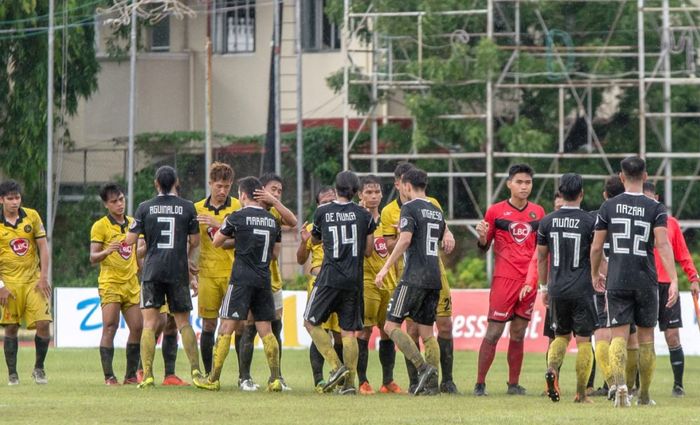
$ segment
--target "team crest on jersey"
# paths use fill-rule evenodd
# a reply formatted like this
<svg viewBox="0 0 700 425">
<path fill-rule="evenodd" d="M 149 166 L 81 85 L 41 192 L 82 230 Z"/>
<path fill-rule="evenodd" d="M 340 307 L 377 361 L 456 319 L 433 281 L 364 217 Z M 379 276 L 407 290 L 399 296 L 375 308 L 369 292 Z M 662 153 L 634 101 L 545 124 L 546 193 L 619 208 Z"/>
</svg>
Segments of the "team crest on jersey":
<svg viewBox="0 0 700 425">
<path fill-rule="evenodd" d="M 374 248 L 378 255 L 382 258 L 386 258 L 388 254 L 388 250 L 386 242 L 384 237 L 379 237 L 374 239 Z"/>
<path fill-rule="evenodd" d="M 530 218 L 532 219 L 536 219 L 536 213 L 533 211 L 532 210 L 529 214 Z"/>
<path fill-rule="evenodd" d="M 404 227 L 408 224 L 408 220 L 406 218 L 402 218 L 400 221 L 399 229 L 400 229 Z"/>
<path fill-rule="evenodd" d="M 136 226 L 136 220 L 132 220 L 129 226 L 129 229 L 134 229 Z"/>
<path fill-rule="evenodd" d="M 529 223 L 517 222 L 512 222 L 509 226 L 509 231 L 513 239 L 516 243 L 521 244 L 526 240 L 532 231 L 532 227 Z"/>
<path fill-rule="evenodd" d="M 219 229 L 218 227 L 214 227 L 208 226 L 207 229 L 207 233 L 211 241 L 212 240 L 213 240 L 216 233 Z"/>
<path fill-rule="evenodd" d="M 29 225 L 24 226 L 24 229 L 23 229 L 25 233 L 31 233 L 32 231 L 32 226 L 28 224 Z"/>
<path fill-rule="evenodd" d="M 24 256 L 28 252 L 29 248 L 29 240 L 25 238 L 18 238 L 10 241 L 10 246 L 14 253 L 19 256 Z"/>
<path fill-rule="evenodd" d="M 132 245 L 127 245 L 123 240 L 120 245 L 119 253 L 121 257 L 125 260 L 129 259 L 132 253 L 133 247 Z"/>
</svg>

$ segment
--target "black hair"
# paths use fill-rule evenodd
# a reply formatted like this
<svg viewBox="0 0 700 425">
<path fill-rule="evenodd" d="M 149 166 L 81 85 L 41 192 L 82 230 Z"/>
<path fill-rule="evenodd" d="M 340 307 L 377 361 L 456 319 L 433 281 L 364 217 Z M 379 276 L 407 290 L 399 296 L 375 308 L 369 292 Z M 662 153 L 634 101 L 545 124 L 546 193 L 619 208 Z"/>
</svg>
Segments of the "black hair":
<svg viewBox="0 0 700 425">
<path fill-rule="evenodd" d="M 402 178 L 402 182 L 411 184 L 415 188 L 421 189 L 425 190 L 427 188 L 428 178 L 427 173 L 419 168 L 414 168 L 403 174 Z"/>
<path fill-rule="evenodd" d="M 262 190 L 263 186 L 260 180 L 253 176 L 249 176 L 243 178 L 238 181 L 239 192 L 244 193 L 251 199 L 254 199 L 254 194 L 256 190 Z"/>
<path fill-rule="evenodd" d="M 643 185 L 643 192 L 648 193 L 656 194 L 656 188 L 655 184 L 649 181 L 645 181 Z"/>
<path fill-rule="evenodd" d="M 325 185 L 324 185 L 320 187 L 316 193 L 316 203 L 319 204 L 321 195 L 328 192 L 336 190 L 333 187 Z"/>
<path fill-rule="evenodd" d="M 335 184 L 336 192 L 338 197 L 342 197 L 347 199 L 351 199 L 355 196 L 359 189 L 360 185 L 359 179 L 356 174 L 350 171 L 343 171 L 338 173 L 335 180 Z"/>
<path fill-rule="evenodd" d="M 283 180 L 282 180 L 281 176 L 271 172 L 263 174 L 264 175 L 260 176 L 259 181 L 263 187 L 267 185 L 270 182 L 275 181 L 281 183 L 279 184 L 283 184 Z"/>
<path fill-rule="evenodd" d="M 0 183 L 0 197 L 4 197 L 10 194 L 15 193 L 21 195 L 21 186 L 17 181 L 13 180 L 8 180 Z"/>
<path fill-rule="evenodd" d="M 360 180 L 360 191 L 364 190 L 365 186 L 370 185 L 379 185 L 381 188 L 381 182 L 380 178 L 374 175 L 365 175 L 367 176 L 363 176 Z"/>
<path fill-rule="evenodd" d="M 637 156 L 631 156 L 622 160 L 620 163 L 622 171 L 626 178 L 634 181 L 638 181 L 642 179 L 643 175 L 646 170 L 646 166 L 645 161 L 641 158 Z"/>
<path fill-rule="evenodd" d="M 560 198 L 562 198 L 562 194 L 558 191 L 557 190 L 554 194 L 553 198 L 555 201 Z"/>
<path fill-rule="evenodd" d="M 531 178 L 534 177 L 534 170 L 527 164 L 523 163 L 521 164 L 515 164 L 510 167 L 508 171 L 508 180 L 512 179 L 516 174 L 523 173 L 528 174 Z"/>
<path fill-rule="evenodd" d="M 106 183 L 100 188 L 99 195 L 103 202 L 108 202 L 112 195 L 116 195 L 118 197 L 119 195 L 124 193 L 123 189 L 119 185 L 115 183 Z"/>
<path fill-rule="evenodd" d="M 394 177 L 398 179 L 399 178 L 400 178 L 408 171 L 415 168 L 415 166 L 409 162 L 403 161 L 397 165 L 394 171 Z"/>
<path fill-rule="evenodd" d="M 155 179 L 159 185 L 162 193 L 166 194 L 170 193 L 177 182 L 178 178 L 176 172 L 174 168 L 166 165 L 167 166 L 162 166 L 157 170 L 155 175 Z"/>
<path fill-rule="evenodd" d="M 581 176 L 577 174 L 573 173 L 567 173 L 562 175 L 558 189 L 562 196 L 564 200 L 569 201 L 575 201 L 579 196 L 583 190 L 583 180 Z"/>
<path fill-rule="evenodd" d="M 609 199 L 614 197 L 620 194 L 624 193 L 625 189 L 623 184 L 619 176 L 612 176 L 606 180 L 604 188 L 606 194 Z"/>
</svg>

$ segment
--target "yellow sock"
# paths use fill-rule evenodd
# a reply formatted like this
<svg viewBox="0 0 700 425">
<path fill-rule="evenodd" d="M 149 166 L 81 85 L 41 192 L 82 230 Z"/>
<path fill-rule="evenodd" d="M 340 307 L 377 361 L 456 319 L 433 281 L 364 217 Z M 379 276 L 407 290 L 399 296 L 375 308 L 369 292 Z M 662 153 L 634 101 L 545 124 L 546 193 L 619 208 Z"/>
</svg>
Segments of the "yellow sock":
<svg viewBox="0 0 700 425">
<path fill-rule="evenodd" d="M 270 333 L 263 337 L 262 340 L 264 351 L 268 364 L 270 371 L 270 376 L 272 380 L 279 378 L 280 374 L 279 349 L 279 345 L 273 333 Z"/>
<path fill-rule="evenodd" d="M 430 364 L 439 369 L 440 365 L 440 350 L 439 345 L 435 337 L 430 337 L 424 340 L 425 354 L 425 359 L 428 364 Z"/>
<path fill-rule="evenodd" d="M 609 355 L 610 343 L 604 340 L 602 341 L 596 341 L 595 348 L 595 357 L 597 366 L 601 371 L 603 375 L 605 381 L 607 382 L 608 386 L 612 385 L 612 378 L 610 372 Z"/>
<path fill-rule="evenodd" d="M 639 348 L 631 349 L 627 348 L 627 358 L 625 371 L 626 381 L 627 387 L 631 388 L 635 386 L 637 374 L 639 367 Z"/>
<path fill-rule="evenodd" d="M 192 328 L 189 324 L 181 328 L 180 332 L 185 353 L 190 363 L 191 372 L 200 369 L 199 358 L 199 354 L 197 340 L 196 336 Z"/>
<path fill-rule="evenodd" d="M 220 377 L 223 366 L 230 349 L 232 336 L 230 335 L 222 335 L 220 334 L 217 339 L 214 347 L 213 354 L 213 365 L 212 370 L 210 374 L 209 380 L 212 382 L 218 381 Z"/>
<path fill-rule="evenodd" d="M 577 393 L 582 396 L 585 396 L 587 384 L 591 373 L 593 362 L 593 351 L 591 342 L 578 343 L 578 352 L 576 360 Z"/>
<path fill-rule="evenodd" d="M 625 385 L 625 370 L 627 359 L 627 340 L 622 337 L 616 337 L 611 340 L 609 351 L 609 359 L 610 371 L 612 379 L 612 384 L 618 386 Z"/>
<path fill-rule="evenodd" d="M 649 390 L 654 374 L 656 366 L 656 358 L 654 344 L 652 341 L 647 343 L 640 343 L 639 354 L 640 384 L 640 400 L 647 401 L 650 399 Z"/>
<path fill-rule="evenodd" d="M 357 373 L 357 366 L 359 354 L 359 349 L 356 337 L 342 337 L 343 351 L 343 362 L 350 372 L 346 378 L 345 385 L 347 387 L 354 386 L 355 381 L 355 377 Z"/>
<path fill-rule="evenodd" d="M 327 332 L 323 330 L 320 326 L 314 326 L 309 332 L 312 339 L 318 350 L 334 370 L 340 367 L 341 363 L 339 358 L 332 345 L 331 340 Z"/>
<path fill-rule="evenodd" d="M 563 362 L 569 342 L 567 338 L 563 336 L 557 336 L 550 345 L 547 356 L 548 360 L 548 367 L 551 368 L 558 373 L 559 370 Z"/>
<path fill-rule="evenodd" d="M 155 333 L 154 329 L 148 328 L 143 328 L 140 343 L 140 353 L 142 365 L 144 373 L 144 378 L 153 377 L 152 366 L 155 353 Z"/>
<path fill-rule="evenodd" d="M 390 337 L 408 360 L 413 363 L 416 368 L 421 367 L 425 362 L 415 342 L 410 337 L 410 336 L 399 328 L 397 328 L 391 331 Z"/>
</svg>

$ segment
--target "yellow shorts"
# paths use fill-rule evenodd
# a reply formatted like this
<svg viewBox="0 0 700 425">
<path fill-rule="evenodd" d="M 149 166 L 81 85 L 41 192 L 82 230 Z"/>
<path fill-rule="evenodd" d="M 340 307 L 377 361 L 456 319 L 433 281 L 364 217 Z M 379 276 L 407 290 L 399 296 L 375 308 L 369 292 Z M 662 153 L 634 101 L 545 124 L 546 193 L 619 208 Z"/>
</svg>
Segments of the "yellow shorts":
<svg viewBox="0 0 700 425">
<path fill-rule="evenodd" d="M 329 330 L 336 333 L 340 333 L 341 331 L 337 314 L 333 312 L 329 317 L 327 321 L 320 326 L 325 330 Z M 307 294 L 309 294 L 313 288 L 316 277 L 317 276 L 309 275 L 307 282 Z"/>
<path fill-rule="evenodd" d="M 199 276 L 199 283 L 198 306 L 198 316 L 205 319 L 215 319 L 219 317 L 219 311 L 221 307 L 221 304 L 229 285 L 229 277 L 211 277 Z"/>
<path fill-rule="evenodd" d="M 131 307 L 140 303 L 140 286 L 138 277 L 134 276 L 130 281 L 121 283 L 111 282 L 106 282 L 99 285 L 98 289 L 101 305 L 103 306 L 107 304 L 114 303 L 120 304 L 122 313 L 123 313 Z"/>
<path fill-rule="evenodd" d="M 392 291 L 385 289 L 379 289 L 375 284 L 373 279 L 370 281 L 364 281 L 364 317 L 363 321 L 365 327 L 380 326 L 385 323 L 388 304 L 391 298 Z"/>
<path fill-rule="evenodd" d="M 0 321 L 0 325 L 20 324 L 23 320 L 26 323 L 27 329 L 35 329 L 37 321 L 52 321 L 52 317 L 50 309 L 50 303 L 36 288 L 35 283 L 22 283 L 18 284 L 6 282 L 6 288 L 13 294 L 15 298 L 9 297 L 7 304 L 2 310 L 2 318 Z"/>
<path fill-rule="evenodd" d="M 438 304 L 436 312 L 437 317 L 452 317 L 452 306 L 450 289 L 447 277 L 442 262 L 440 262 L 441 281 L 442 285 L 439 296 Z"/>
</svg>

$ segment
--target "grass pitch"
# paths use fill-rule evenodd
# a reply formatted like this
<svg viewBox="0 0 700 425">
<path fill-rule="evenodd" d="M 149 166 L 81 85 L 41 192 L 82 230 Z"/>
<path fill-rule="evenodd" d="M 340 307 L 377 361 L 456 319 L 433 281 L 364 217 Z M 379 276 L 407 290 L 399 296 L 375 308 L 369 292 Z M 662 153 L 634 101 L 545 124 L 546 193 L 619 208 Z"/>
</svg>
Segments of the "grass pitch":
<svg viewBox="0 0 700 425">
<path fill-rule="evenodd" d="M 223 373 L 221 392 L 213 393 L 189 387 L 158 387 L 154 390 L 142 391 L 133 386 L 106 387 L 103 382 L 97 349 L 52 349 L 49 353 L 46 368 L 50 383 L 45 386 L 36 386 L 30 378 L 33 362 L 33 349 L 24 347 L 20 349 L 19 368 L 21 385 L 7 388 L 4 365 L 0 366 L 0 423 L 40 423 L 61 424 L 90 423 L 198 423 L 338 425 L 425 424 L 558 424 L 579 423 L 592 424 L 625 423 L 661 424 L 665 421 L 679 424 L 700 423 L 700 384 L 700 357 L 686 358 L 686 397 L 678 400 L 670 396 L 672 377 L 668 357 L 657 357 L 657 371 L 652 390 L 657 406 L 615 409 L 602 398 L 595 398 L 595 405 L 577 405 L 572 402 L 574 394 L 574 355 L 567 356 L 562 372 L 562 401 L 556 404 L 540 394 L 544 386 L 544 355 L 526 355 L 521 382 L 528 390 L 528 396 L 506 396 L 507 365 L 504 353 L 498 354 L 487 380 L 488 397 L 478 398 L 471 395 L 475 377 L 477 354 L 472 352 L 457 352 L 455 359 L 455 375 L 457 384 L 464 396 L 413 397 L 405 395 L 343 396 L 317 394 L 313 392 L 307 351 L 285 350 L 282 364 L 284 376 L 294 391 L 276 394 L 240 392 L 236 387 L 237 371 L 235 352 L 230 354 Z M 256 349 L 252 374 L 258 383 L 266 382 L 267 372 L 263 354 Z M 371 352 L 369 378 L 377 390 L 380 385 L 381 373 L 376 352 Z M 402 355 L 398 354 L 395 376 L 402 387 L 406 387 L 405 368 Z M 178 356 L 178 373 L 189 381 L 185 356 L 181 349 Z M 120 377 L 124 370 L 124 350 L 115 352 L 115 371 Z M 155 367 L 157 378 L 162 380 L 163 362 L 158 349 Z"/>
</svg>

